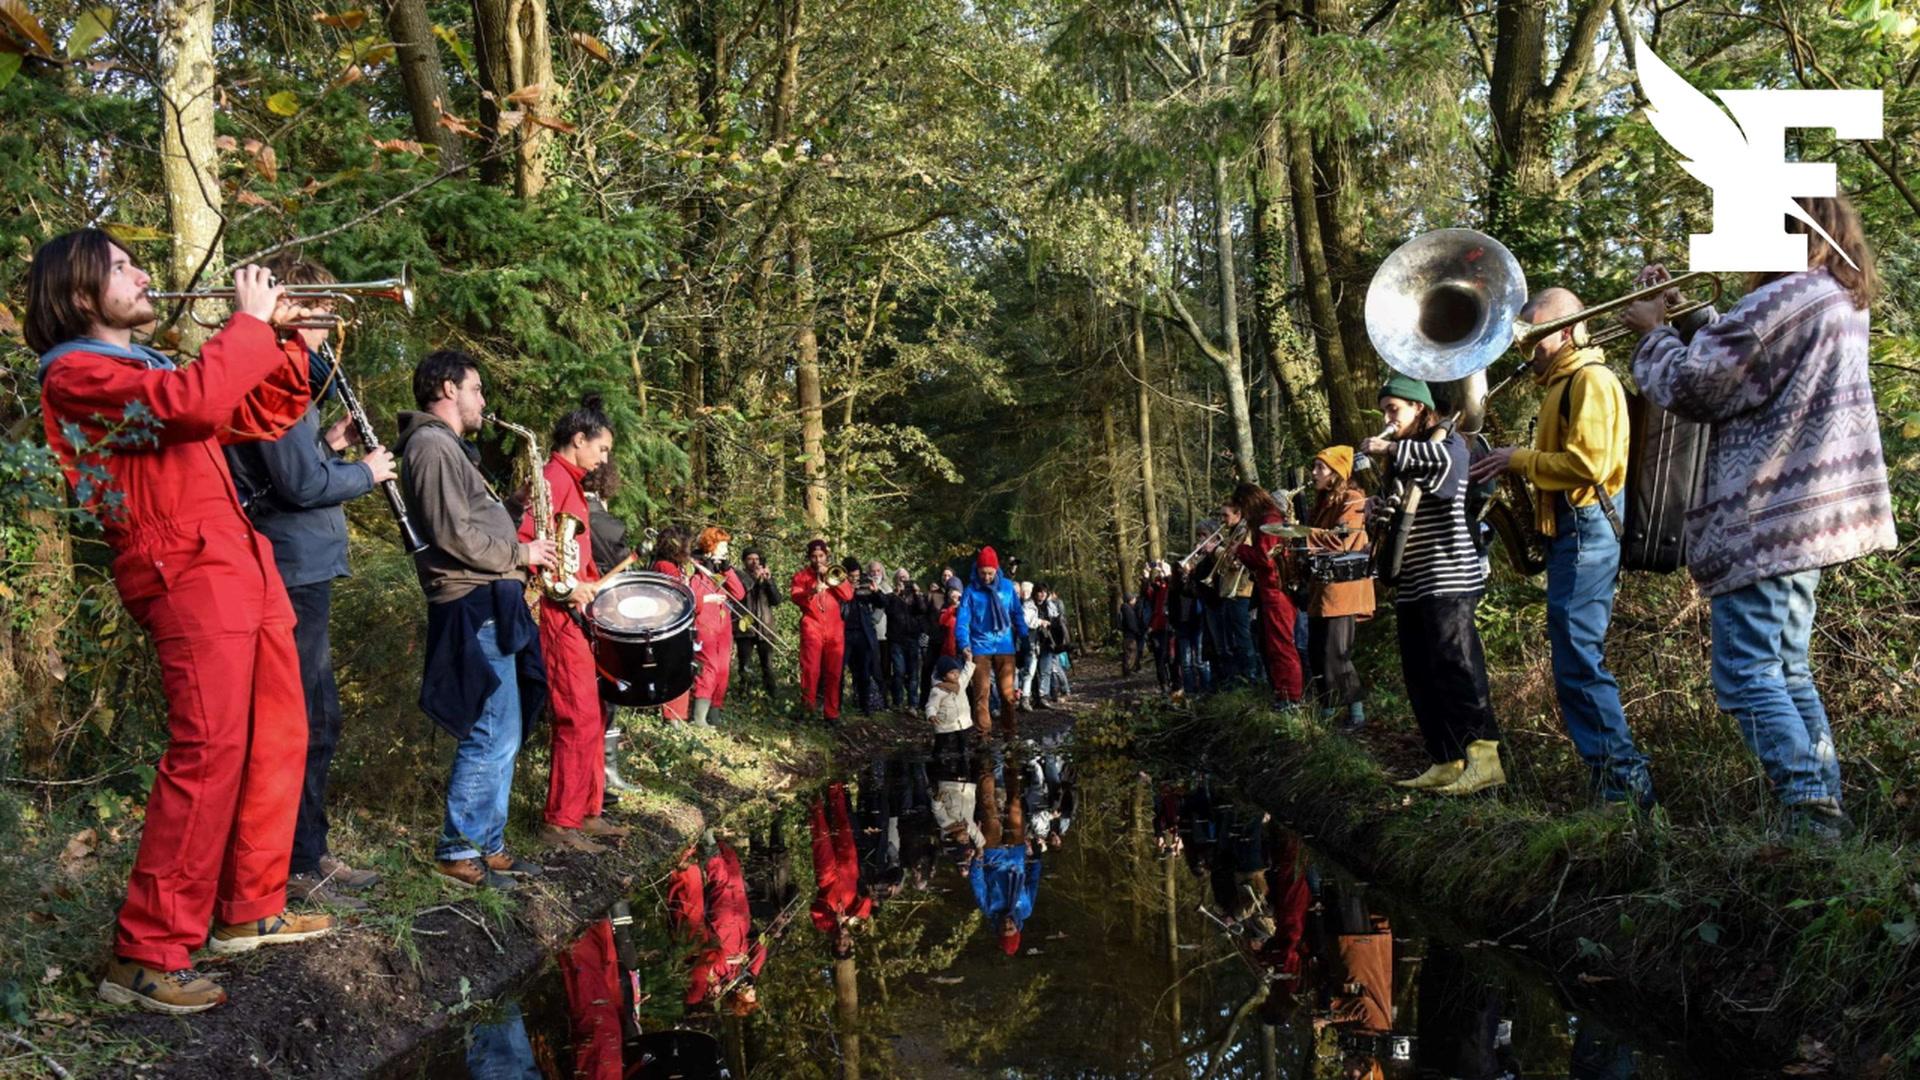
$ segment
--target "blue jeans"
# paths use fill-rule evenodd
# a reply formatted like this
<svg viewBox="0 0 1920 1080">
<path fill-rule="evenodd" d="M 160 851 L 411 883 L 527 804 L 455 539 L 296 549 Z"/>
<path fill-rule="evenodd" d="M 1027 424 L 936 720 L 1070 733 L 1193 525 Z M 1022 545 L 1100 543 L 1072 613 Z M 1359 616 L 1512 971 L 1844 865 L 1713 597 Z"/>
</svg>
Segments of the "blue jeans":
<svg viewBox="0 0 1920 1080">
<path fill-rule="evenodd" d="M 1826 712 L 1812 678 L 1808 654 L 1819 569 L 1766 579 L 1711 599 L 1712 675 L 1720 707 L 1734 716 L 1747 743 L 1760 760 L 1780 801 L 1789 806 L 1821 799 L 1840 800 L 1842 793 L 1839 768 Z"/>
<path fill-rule="evenodd" d="M 1037 670 L 1037 680 L 1035 692 L 1039 698 L 1044 699 L 1057 694 L 1062 695 L 1070 693 L 1070 687 L 1058 653 L 1043 653 L 1039 655 Z"/>
<path fill-rule="evenodd" d="M 1212 687 L 1212 673 L 1204 653 L 1204 632 L 1200 620 L 1194 620 L 1191 625 L 1183 627 L 1179 632 L 1175 641 L 1177 665 L 1181 674 L 1182 688 L 1188 695 L 1209 692 Z"/>
<path fill-rule="evenodd" d="M 1555 524 L 1556 535 L 1547 539 L 1547 621 L 1556 694 L 1568 733 L 1589 769 L 1594 797 L 1608 801 L 1632 800 L 1645 808 L 1655 802 L 1647 756 L 1636 747 L 1625 717 L 1615 676 L 1605 667 L 1605 645 L 1619 574 L 1620 544 L 1602 507 L 1596 504 L 1558 511 Z"/>
<path fill-rule="evenodd" d="M 487 698 L 479 718 L 457 746 L 447 792 L 446 814 L 435 857 L 443 861 L 477 858 L 503 850 L 514 764 L 523 736 L 515 657 L 498 652 L 495 623 L 490 618 L 478 631 L 477 642 L 499 682 L 493 693 Z"/>
<path fill-rule="evenodd" d="M 543 1075 L 537 1066 L 519 1004 L 509 1004 L 500 1020 L 493 1023 L 478 1025 L 471 1031 L 466 1064 L 472 1080 L 537 1080 Z"/>
<path fill-rule="evenodd" d="M 917 637 L 904 640 L 893 640 L 889 642 L 892 658 L 892 666 L 888 697 L 890 705 L 897 707 L 903 704 L 917 710 L 923 703 L 920 692 L 921 651 Z"/>
<path fill-rule="evenodd" d="M 1260 677 L 1261 663 L 1256 653 L 1252 631 L 1252 611 L 1250 598 L 1223 599 L 1213 610 L 1218 613 L 1219 636 L 1216 642 L 1216 662 L 1224 658 L 1229 670 L 1224 677 L 1216 670 L 1213 677 L 1216 686 L 1235 681 L 1250 683 Z"/>
</svg>

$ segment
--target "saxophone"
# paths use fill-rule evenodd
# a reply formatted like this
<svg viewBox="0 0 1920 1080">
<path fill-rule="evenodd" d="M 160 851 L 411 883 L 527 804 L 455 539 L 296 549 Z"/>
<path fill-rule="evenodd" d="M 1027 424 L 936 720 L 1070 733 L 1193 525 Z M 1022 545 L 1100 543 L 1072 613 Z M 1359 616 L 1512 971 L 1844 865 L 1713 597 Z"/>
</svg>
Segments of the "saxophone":
<svg viewBox="0 0 1920 1080">
<path fill-rule="evenodd" d="M 538 594 L 558 602 L 566 602 L 578 585 L 578 574 L 581 563 L 577 533 L 581 523 L 570 515 L 560 518 L 558 536 L 553 535 L 555 528 L 551 489 L 543 473 L 543 464 L 535 435 L 527 428 L 504 420 L 494 414 L 487 414 L 484 419 L 516 435 L 522 440 L 529 480 L 530 511 L 534 521 L 536 539 L 550 539 L 556 541 L 558 566 L 536 569 L 533 578 L 537 594 L 529 597 L 530 603 L 536 602 Z"/>
</svg>

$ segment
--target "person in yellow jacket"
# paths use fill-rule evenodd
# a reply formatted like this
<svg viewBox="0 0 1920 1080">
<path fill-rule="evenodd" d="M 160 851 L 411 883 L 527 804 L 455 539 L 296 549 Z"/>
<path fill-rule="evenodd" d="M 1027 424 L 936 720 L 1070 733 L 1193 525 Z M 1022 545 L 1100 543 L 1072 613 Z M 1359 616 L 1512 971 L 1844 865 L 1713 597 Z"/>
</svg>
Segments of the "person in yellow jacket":
<svg viewBox="0 0 1920 1080">
<path fill-rule="evenodd" d="M 1536 488 L 1536 526 L 1548 542 L 1548 627 L 1556 692 L 1567 731 L 1590 770 L 1592 800 L 1599 805 L 1624 804 L 1646 812 L 1656 801 L 1646 756 L 1637 748 L 1627 725 L 1615 676 L 1605 667 L 1604 648 L 1619 572 L 1629 434 L 1627 400 L 1619 379 L 1606 365 L 1601 349 L 1587 345 L 1584 324 L 1540 340 L 1529 358 L 1534 382 L 1543 388 L 1533 448 L 1499 448 L 1473 464 L 1470 475 L 1476 483 L 1510 470 L 1526 478 Z M 1567 289 L 1549 288 L 1533 295 L 1520 317 L 1533 323 L 1579 312 L 1581 301 Z"/>
</svg>

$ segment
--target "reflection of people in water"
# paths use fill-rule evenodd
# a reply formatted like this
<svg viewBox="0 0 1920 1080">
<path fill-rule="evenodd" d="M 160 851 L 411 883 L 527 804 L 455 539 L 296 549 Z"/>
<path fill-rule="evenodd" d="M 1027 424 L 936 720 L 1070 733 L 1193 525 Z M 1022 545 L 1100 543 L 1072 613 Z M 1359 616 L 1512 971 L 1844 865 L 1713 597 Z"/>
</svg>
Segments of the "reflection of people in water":
<svg viewBox="0 0 1920 1080">
<path fill-rule="evenodd" d="M 1465 1080 L 1501 1080 L 1521 1075 L 1512 1047 L 1511 1024 L 1501 1021 L 1506 1002 L 1502 988 L 1488 973 L 1471 971 L 1459 954 L 1450 949 L 1431 949 L 1423 964 L 1419 984 L 1418 1025 L 1421 1067 Z"/>
<path fill-rule="evenodd" d="M 904 753 L 896 753 L 872 764 L 862 776 L 856 805 L 856 819 L 865 874 L 877 899 L 890 899 L 907 887 L 927 889 L 934 856 L 930 785 L 926 763 L 912 760 Z"/>
<path fill-rule="evenodd" d="M 560 954 L 559 964 L 567 1002 L 574 1064 L 573 1076 L 582 1080 L 618 1080 L 622 1075 L 622 1008 L 624 1001 L 620 966 L 610 920 L 603 919 L 591 925 L 575 942 Z"/>
<path fill-rule="evenodd" d="M 860 865 L 854 833 L 850 820 L 845 785 L 837 782 L 829 785 L 825 800 L 815 800 L 810 810 L 811 843 L 817 890 L 810 910 L 816 927 L 829 936 L 830 949 L 837 959 L 852 955 L 852 928 L 856 921 L 871 918 L 874 901 L 860 881 Z"/>
<path fill-rule="evenodd" d="M 1057 750 L 1035 755 L 1028 764 L 1025 804 L 1029 836 L 1036 848 L 1042 851 L 1062 845 L 1070 825 L 1077 798 L 1072 767 Z"/>
<path fill-rule="evenodd" d="M 542 1074 L 535 1061 L 534 1054 L 519 1005 L 509 1003 L 498 1021 L 475 1026 L 470 1034 L 466 1058 L 467 1069 L 472 1080 L 543 1080 Z"/>
<path fill-rule="evenodd" d="M 712 852 L 703 866 L 695 861 L 695 845 L 688 845 L 669 881 L 669 913 L 676 930 L 700 947 L 690 960 L 691 976 L 685 1000 L 689 1006 L 725 1005 L 736 1015 L 747 1015 L 759 1006 L 753 980 L 766 961 L 765 944 L 754 942 L 745 881 L 737 853 L 725 840 L 708 840 Z"/>
<path fill-rule="evenodd" d="M 1024 810 L 1017 770 L 1005 770 L 1006 796 L 1004 806 L 1006 821 L 1002 823 L 1000 806 L 995 796 L 994 770 L 988 763 L 979 777 L 984 848 L 968 870 L 976 902 L 989 925 L 997 929 L 1002 950 L 1011 957 L 1019 953 L 1023 928 L 1033 909 L 1041 877 L 1041 864 L 1025 835 Z"/>
<path fill-rule="evenodd" d="M 933 782 L 932 821 L 944 849 L 957 855 L 957 860 L 964 868 L 985 845 L 984 835 L 975 819 L 978 789 L 971 743 L 964 732 L 956 731 L 934 735 L 927 772 Z"/>
</svg>

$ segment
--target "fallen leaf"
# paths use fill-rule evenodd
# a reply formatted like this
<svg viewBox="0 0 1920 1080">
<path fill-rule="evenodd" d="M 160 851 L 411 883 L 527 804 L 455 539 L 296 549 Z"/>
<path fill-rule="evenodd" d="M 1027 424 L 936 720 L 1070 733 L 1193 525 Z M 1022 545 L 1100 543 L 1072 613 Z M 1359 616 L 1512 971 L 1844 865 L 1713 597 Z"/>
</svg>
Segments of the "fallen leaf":
<svg viewBox="0 0 1920 1080">
<path fill-rule="evenodd" d="M 48 965 L 45 970 L 41 980 L 42 985 L 50 985 L 57 981 L 64 972 L 60 966 L 56 965 Z"/>
<path fill-rule="evenodd" d="M 611 54 L 607 46 L 594 36 L 580 31 L 574 31 L 569 36 L 574 43 L 602 62 L 611 62 Z"/>
<path fill-rule="evenodd" d="M 70 878 L 77 878 L 83 875 L 87 867 L 87 862 L 94 853 L 97 846 L 97 834 L 94 829 L 89 828 L 81 831 L 68 840 L 57 860 L 62 871 Z"/>
<path fill-rule="evenodd" d="M 15 335 L 22 332 L 22 327 L 8 307 L 0 302 L 0 334 Z"/>
</svg>

